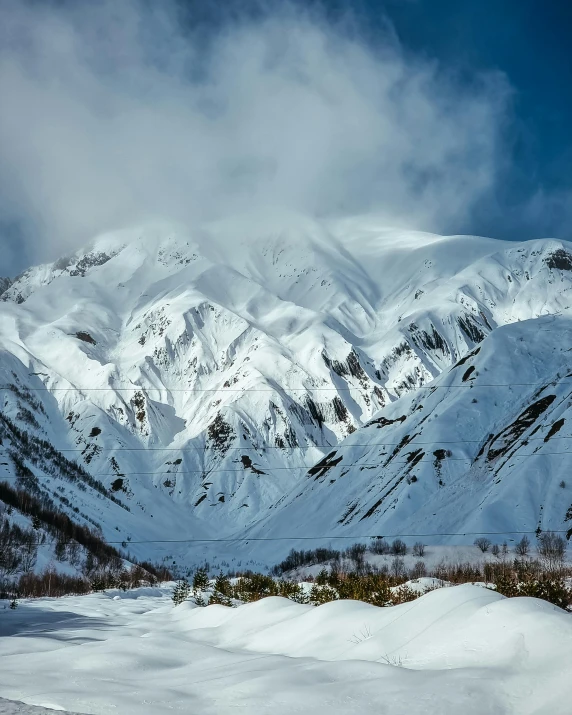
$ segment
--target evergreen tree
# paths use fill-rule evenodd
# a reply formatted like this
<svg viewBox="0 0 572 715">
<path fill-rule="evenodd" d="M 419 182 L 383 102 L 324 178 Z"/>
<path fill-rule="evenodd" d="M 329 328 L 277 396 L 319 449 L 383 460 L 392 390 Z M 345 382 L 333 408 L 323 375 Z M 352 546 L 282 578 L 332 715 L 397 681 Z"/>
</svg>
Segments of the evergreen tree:
<svg viewBox="0 0 572 715">
<path fill-rule="evenodd" d="M 215 590 L 210 597 L 209 601 L 209 605 L 217 604 L 229 607 L 233 606 L 231 599 L 227 596 L 218 591 Z"/>
<path fill-rule="evenodd" d="M 215 581 L 214 591 L 209 601 L 209 604 L 218 604 L 231 607 L 233 605 L 231 598 L 233 590 L 228 576 L 220 572 Z"/>
<path fill-rule="evenodd" d="M 194 575 L 192 584 L 194 595 L 198 592 L 203 591 L 207 589 L 209 585 L 209 580 L 207 570 L 204 568 L 198 568 Z"/>
<path fill-rule="evenodd" d="M 175 605 L 176 606 L 184 602 L 189 596 L 191 591 L 191 587 L 185 579 L 180 579 L 177 583 L 173 591 L 172 598 Z"/>
<path fill-rule="evenodd" d="M 221 572 L 217 577 L 215 581 L 215 591 L 225 596 L 230 596 L 232 592 L 232 587 L 229 578 Z"/>
<path fill-rule="evenodd" d="M 203 597 L 200 593 L 197 593 L 199 594 L 194 596 L 195 604 L 198 606 L 202 607 L 206 607 L 207 604 Z"/>
</svg>

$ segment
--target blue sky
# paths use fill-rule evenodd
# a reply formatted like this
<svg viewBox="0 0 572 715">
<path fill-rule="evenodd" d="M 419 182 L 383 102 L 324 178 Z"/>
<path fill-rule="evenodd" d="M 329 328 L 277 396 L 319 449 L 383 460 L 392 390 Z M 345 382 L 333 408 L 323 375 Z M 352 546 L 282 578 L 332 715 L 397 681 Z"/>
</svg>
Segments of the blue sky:
<svg viewBox="0 0 572 715">
<path fill-rule="evenodd" d="M 327 0 L 312 4 L 334 22 L 350 26 L 373 48 L 384 45 L 389 34 L 407 52 L 439 63 L 445 71 L 459 74 L 469 86 L 478 73 L 499 71 L 505 75 L 511 89 L 510 105 L 503 134 L 506 160 L 494 190 L 460 230 L 512 240 L 551 236 L 572 240 L 572 3 L 568 0 L 352 0 Z M 206 28 L 216 26 L 221 19 L 217 12 L 200 1 L 187 0 L 184 4 L 195 20 L 200 17 Z M 269 4 L 240 2 L 240 7 L 256 15 Z M 307 8 L 310 4 L 305 0 L 298 7 Z"/>
<path fill-rule="evenodd" d="M 31 263 L 49 260 L 85 244 L 100 232 L 157 218 L 192 224 L 270 204 L 318 215 L 375 211 L 390 224 L 445 233 L 471 233 L 513 240 L 552 236 L 572 240 L 571 138 L 572 114 L 572 3 L 552 0 L 388 0 L 261 2 L 257 0 L 154 2 L 144 0 L 92 3 L 81 0 L 3 0 L 0 6 L 0 88 L 9 101 L 0 105 L 0 275 L 14 274 Z"/>
<path fill-rule="evenodd" d="M 511 149 L 509 167 L 496 192 L 498 203 L 485 203 L 472 231 L 498 237 L 519 238 L 555 234 L 568 239 L 572 238 L 572 213 L 569 207 L 555 205 L 553 209 L 524 223 L 519 214 L 522 206 L 540 189 L 550 195 L 556 192 L 571 192 L 572 177 L 572 3 L 565 0 L 391 0 L 364 3 L 361 8 L 362 14 L 378 23 L 388 16 L 404 46 L 433 58 L 453 70 L 463 72 L 469 76 L 476 71 L 497 69 L 505 73 L 513 89 L 512 116 L 506 130 L 506 140 Z"/>
</svg>

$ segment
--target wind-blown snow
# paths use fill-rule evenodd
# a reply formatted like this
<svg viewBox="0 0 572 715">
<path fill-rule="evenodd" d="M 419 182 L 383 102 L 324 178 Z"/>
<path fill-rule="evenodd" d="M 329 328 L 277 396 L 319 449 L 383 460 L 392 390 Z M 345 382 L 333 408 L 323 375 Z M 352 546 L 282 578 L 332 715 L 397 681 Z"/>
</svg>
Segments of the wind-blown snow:
<svg viewBox="0 0 572 715">
<path fill-rule="evenodd" d="M 188 602 L 174 608 L 167 593 L 149 590 L 27 602 L 0 619 L 1 695 L 28 703 L 94 714 L 155 715 L 181 711 L 220 715 L 239 711 L 281 714 L 303 712 L 347 714 L 372 712 L 390 715 L 510 715 L 568 714 L 571 692 L 569 653 L 572 646 L 572 622 L 568 614 L 545 602 L 528 598 L 507 599 L 487 589 L 469 585 L 439 589 L 400 607 L 380 608 L 353 601 L 336 601 L 316 608 L 273 597 L 234 609 L 218 606 L 198 608 Z"/>
<path fill-rule="evenodd" d="M 42 462 L 28 465 L 48 492 L 101 526 L 107 539 L 128 542 L 137 556 L 194 560 L 193 554 L 213 554 L 211 547 L 137 542 L 155 540 L 351 534 L 535 530 L 536 526 L 565 529 L 572 494 L 557 486 L 567 472 L 568 459 L 547 454 L 567 448 L 568 311 L 572 286 L 572 245 L 552 240 L 509 243 L 474 237 L 447 237 L 386 229 L 370 217 L 319 223 L 299 215 L 248 215 L 190 232 L 163 226 L 107 235 L 73 256 L 29 270 L 6 287 L 0 302 L 0 409 L 13 423 L 45 440 L 90 471 L 129 511 L 94 491 L 66 481 Z M 501 454 L 491 444 L 478 456 L 490 433 L 508 445 L 502 433 L 534 402 L 556 395 Z M 247 546 L 240 553 L 274 562 L 291 544 Z M 8 438 L 0 448 L 0 477 L 15 477 Z M 326 470 L 306 471 L 335 450 Z M 218 555 L 239 554 L 235 546 L 214 549 Z M 437 377 L 436 392 L 426 389 Z M 391 449 L 406 440 L 393 458 Z"/>
</svg>

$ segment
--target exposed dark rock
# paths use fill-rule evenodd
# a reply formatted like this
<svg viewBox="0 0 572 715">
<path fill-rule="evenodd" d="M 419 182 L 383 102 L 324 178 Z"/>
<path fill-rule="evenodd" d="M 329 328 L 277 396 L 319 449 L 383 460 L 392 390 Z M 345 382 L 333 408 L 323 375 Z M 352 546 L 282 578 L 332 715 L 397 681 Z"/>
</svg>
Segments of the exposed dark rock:
<svg viewBox="0 0 572 715">
<path fill-rule="evenodd" d="M 490 461 L 507 453 L 524 432 L 531 427 L 541 414 L 543 414 L 554 401 L 557 395 L 547 395 L 531 404 L 527 409 L 522 412 L 516 420 L 496 435 L 492 440 L 490 444 L 486 460 Z M 499 443 L 499 447 L 494 447 L 495 443 Z"/>
<path fill-rule="evenodd" d="M 388 419 L 382 416 L 373 420 L 372 420 L 364 426 L 368 427 L 376 425 L 378 429 L 387 426 L 391 425 L 397 422 L 403 423 L 406 419 L 407 416 L 403 415 L 395 419 Z"/>
<path fill-rule="evenodd" d="M 337 419 L 341 422 L 345 422 L 348 420 L 349 416 L 348 412 L 340 397 L 336 395 L 332 401 L 333 408 Z"/>
<path fill-rule="evenodd" d="M 234 438 L 235 434 L 233 429 L 230 424 L 226 422 L 219 412 L 208 428 L 208 439 L 212 444 L 215 449 L 223 454 L 227 452 L 230 445 L 230 441 Z"/>
<path fill-rule="evenodd" d="M 551 269 L 554 269 L 566 271 L 572 271 L 572 255 L 563 249 L 557 249 L 550 254 L 544 259 L 544 263 Z"/>
<path fill-rule="evenodd" d="M 441 351 L 444 355 L 449 353 L 449 347 L 439 332 L 438 332 L 433 324 L 431 324 L 431 332 L 429 333 L 419 328 L 415 323 L 411 323 L 409 327 L 412 339 L 417 345 L 421 345 L 428 350 Z"/>
<path fill-rule="evenodd" d="M 478 343 L 483 341 L 485 337 L 485 334 L 473 316 L 467 314 L 463 317 L 459 317 L 457 321 L 460 327 L 468 338 L 474 343 Z"/>
<path fill-rule="evenodd" d="M 247 455 L 242 455 L 241 460 L 242 464 L 245 469 L 250 469 L 253 473 L 261 475 L 266 473 L 264 471 L 260 470 L 253 465 L 251 458 Z"/>
<path fill-rule="evenodd" d="M 406 457 L 406 461 L 409 466 L 409 470 L 416 466 L 422 459 L 426 453 L 422 449 L 418 449 L 414 451 L 409 453 L 408 453 Z"/>
<path fill-rule="evenodd" d="M 462 382 L 466 382 L 470 378 L 472 373 L 476 370 L 474 366 L 470 366 L 465 372 L 462 377 Z"/>
<path fill-rule="evenodd" d="M 544 438 L 545 443 L 549 441 L 552 436 L 553 436 L 561 429 L 565 422 L 565 418 L 561 418 L 553 423 L 548 433 Z"/>
<path fill-rule="evenodd" d="M 96 345 L 96 342 L 90 334 L 84 331 L 80 331 L 76 332 L 75 337 L 87 343 L 94 345 Z"/>
<path fill-rule="evenodd" d="M 394 458 L 399 453 L 401 449 L 407 445 L 417 434 L 412 435 L 406 434 L 399 443 L 394 449 L 391 454 L 385 462 L 384 466 L 387 466 Z"/>
<path fill-rule="evenodd" d="M 10 278 L 6 278 L 0 277 L 0 295 L 1 295 L 12 285 L 12 281 Z"/>
<path fill-rule="evenodd" d="M 446 457 L 450 457 L 452 454 L 450 450 L 446 450 L 441 448 L 434 451 L 433 453 L 434 457 L 435 455 L 436 461 L 441 461 L 445 459 Z"/>
<path fill-rule="evenodd" d="M 322 357 L 326 365 L 335 373 L 341 377 L 351 376 L 355 377 L 362 382 L 366 382 L 368 378 L 360 363 L 357 353 L 352 349 L 345 361 L 341 362 L 336 360 L 331 360 L 325 351 L 322 352 Z"/>
<path fill-rule="evenodd" d="M 104 264 L 110 260 L 112 257 L 103 252 L 94 252 L 87 254 L 81 258 L 69 272 L 70 276 L 79 276 L 84 277 L 87 271 L 91 268 L 99 266 Z"/>
<path fill-rule="evenodd" d="M 335 459 L 336 451 L 333 451 L 308 470 L 308 475 L 313 476 L 317 479 L 324 476 L 328 470 L 340 463 L 344 457 L 341 455 Z"/>
<path fill-rule="evenodd" d="M 382 497 L 375 502 L 365 514 L 361 517 L 360 521 L 362 521 L 367 518 L 371 517 L 383 502 L 383 497 Z"/>
<path fill-rule="evenodd" d="M 338 521 L 339 525 L 351 519 L 353 515 L 359 504 L 357 501 L 355 501 L 348 505 L 347 509 L 342 516 Z"/>
<path fill-rule="evenodd" d="M 315 422 L 321 427 L 324 422 L 324 416 L 320 406 L 309 397 L 306 397 L 306 404 L 309 412 Z"/>
<path fill-rule="evenodd" d="M 471 358 L 475 356 L 479 353 L 481 348 L 477 346 L 477 348 L 470 352 L 458 361 L 453 367 L 454 368 L 458 367 L 464 364 Z"/>
<path fill-rule="evenodd" d="M 131 403 L 133 407 L 136 414 L 136 418 L 140 423 L 144 422 L 146 416 L 145 407 L 145 399 L 144 395 L 141 391 L 137 391 L 131 399 Z"/>
</svg>

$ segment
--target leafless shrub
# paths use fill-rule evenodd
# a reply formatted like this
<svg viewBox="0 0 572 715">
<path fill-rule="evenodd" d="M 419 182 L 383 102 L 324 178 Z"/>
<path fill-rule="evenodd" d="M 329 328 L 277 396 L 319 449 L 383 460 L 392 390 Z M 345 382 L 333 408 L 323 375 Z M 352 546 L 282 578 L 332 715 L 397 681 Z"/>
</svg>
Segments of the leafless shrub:
<svg viewBox="0 0 572 715">
<path fill-rule="evenodd" d="M 388 542 L 383 538 L 376 538 L 370 543 L 369 547 L 369 551 L 374 554 L 379 555 L 384 555 L 390 553 L 391 548 Z"/>
<path fill-rule="evenodd" d="M 474 541 L 474 545 L 478 547 L 483 553 L 487 552 L 491 546 L 491 542 L 488 538 L 484 537 L 479 537 Z"/>
<path fill-rule="evenodd" d="M 405 543 L 401 539 L 397 538 L 392 542 L 391 547 L 391 554 L 398 556 L 403 556 L 407 554 L 407 547 Z"/>
<path fill-rule="evenodd" d="M 361 543 L 355 543 L 347 548 L 343 553 L 343 556 L 350 559 L 357 565 L 363 563 L 366 550 L 366 545 Z"/>
<path fill-rule="evenodd" d="M 391 563 L 391 574 L 396 578 L 400 578 L 404 576 L 406 572 L 404 560 L 398 556 L 395 556 Z"/>
<path fill-rule="evenodd" d="M 530 541 L 526 535 L 523 535 L 519 542 L 518 541 L 515 547 L 515 553 L 520 556 L 528 556 L 530 549 Z"/>
<path fill-rule="evenodd" d="M 538 553 L 544 567 L 548 571 L 552 572 L 557 571 L 561 571 L 563 567 L 566 549 L 566 543 L 563 537 L 553 532 L 549 531 L 539 535 L 538 540 Z"/>
<path fill-rule="evenodd" d="M 426 576 L 427 572 L 427 568 L 425 562 L 420 560 L 416 562 L 411 570 L 410 575 L 412 579 L 417 579 Z"/>
</svg>

